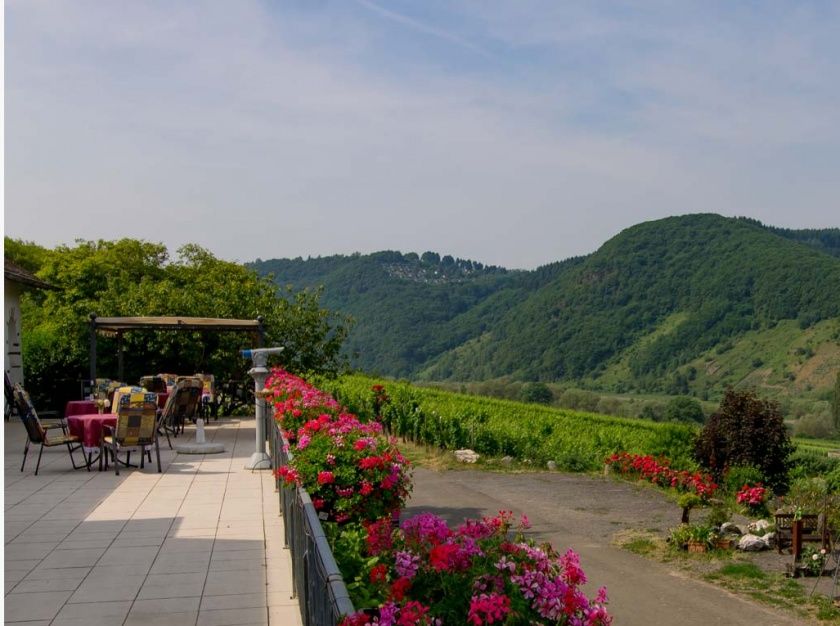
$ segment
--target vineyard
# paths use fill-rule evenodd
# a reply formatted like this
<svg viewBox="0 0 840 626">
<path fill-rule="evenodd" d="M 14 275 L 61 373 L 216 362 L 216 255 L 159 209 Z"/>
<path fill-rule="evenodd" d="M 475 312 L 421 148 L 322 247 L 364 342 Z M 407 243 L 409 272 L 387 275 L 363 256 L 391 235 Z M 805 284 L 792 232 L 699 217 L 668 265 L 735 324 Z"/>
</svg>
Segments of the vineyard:
<svg viewBox="0 0 840 626">
<path fill-rule="evenodd" d="M 538 464 L 554 461 L 560 470 L 581 471 L 599 469 L 608 455 L 624 451 L 641 454 L 666 455 L 673 460 L 675 467 L 693 468 L 692 447 L 696 429 L 686 425 L 613 417 L 490 398 L 469 396 L 358 375 L 351 375 L 333 380 L 319 380 L 317 385 L 362 419 L 371 419 L 378 414 L 384 427 L 392 434 L 417 443 L 449 450 L 470 448 L 485 456 L 508 456 Z M 375 385 L 383 386 L 385 397 L 372 391 Z"/>
</svg>

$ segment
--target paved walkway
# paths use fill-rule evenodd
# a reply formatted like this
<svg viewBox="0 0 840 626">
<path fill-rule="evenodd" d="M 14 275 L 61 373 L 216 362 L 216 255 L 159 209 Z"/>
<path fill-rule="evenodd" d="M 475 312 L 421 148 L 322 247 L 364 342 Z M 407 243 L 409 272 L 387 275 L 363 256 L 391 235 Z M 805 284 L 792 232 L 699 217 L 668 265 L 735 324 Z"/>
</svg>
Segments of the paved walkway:
<svg viewBox="0 0 840 626">
<path fill-rule="evenodd" d="M 45 450 L 38 477 L 33 474 L 38 449 L 27 459 L 26 473 L 19 472 L 25 433 L 19 420 L 5 424 L 4 467 L 4 505 L 5 623 L 35 625 L 163 625 L 220 626 L 238 624 L 300 624 L 298 604 L 291 596 L 291 570 L 289 554 L 283 547 L 283 526 L 271 471 L 252 472 L 243 468 L 254 447 L 254 420 L 233 418 L 209 424 L 206 438 L 225 444 L 226 453 L 206 456 L 179 455 L 162 446 L 163 474 L 157 473 L 155 465 L 121 471 L 119 478 L 112 472 L 72 470 L 66 448 Z"/>
<path fill-rule="evenodd" d="M 428 510 L 442 516 L 452 524 L 461 523 L 465 517 L 480 517 L 504 510 L 527 514 L 532 524 L 531 534 L 539 541 L 550 541 L 560 552 L 571 546 L 580 554 L 582 566 L 592 581 L 585 589 L 590 597 L 595 595 L 597 586 L 606 585 L 610 601 L 608 606 L 616 625 L 627 626 L 754 626 L 800 626 L 809 622 L 733 595 L 717 587 L 688 577 L 669 564 L 662 564 L 614 547 L 610 542 L 611 534 L 621 528 L 627 511 L 615 512 L 613 499 L 634 502 L 642 519 L 649 517 L 645 507 L 651 498 L 665 498 L 651 490 L 637 490 L 629 485 L 586 476 L 547 472 L 514 474 L 471 471 L 434 472 L 415 467 L 413 489 L 405 516 Z M 671 504 L 674 522 L 678 519 L 679 508 Z M 662 521 L 649 520 L 651 524 L 662 525 Z"/>
</svg>

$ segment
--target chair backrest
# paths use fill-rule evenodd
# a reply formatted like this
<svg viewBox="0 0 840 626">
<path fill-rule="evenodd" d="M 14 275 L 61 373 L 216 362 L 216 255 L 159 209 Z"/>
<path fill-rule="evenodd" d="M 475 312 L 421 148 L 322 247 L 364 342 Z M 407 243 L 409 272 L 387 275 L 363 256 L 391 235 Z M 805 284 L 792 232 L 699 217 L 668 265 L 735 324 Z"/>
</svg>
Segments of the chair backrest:
<svg viewBox="0 0 840 626">
<path fill-rule="evenodd" d="M 138 385 L 151 392 L 158 393 L 166 393 L 168 389 L 167 384 L 164 378 L 160 376 L 150 376 L 142 376 Z"/>
<path fill-rule="evenodd" d="M 124 398 L 132 398 L 133 405 L 137 406 L 138 404 L 143 402 L 143 395 L 149 392 L 142 387 L 136 386 L 123 386 L 114 390 L 113 396 L 111 399 L 112 412 L 117 412 L 117 410 L 122 404 Z"/>
<path fill-rule="evenodd" d="M 169 373 L 159 373 L 158 376 L 164 379 L 165 382 L 170 393 L 174 390 L 174 387 L 178 378 L 178 375 Z"/>
<path fill-rule="evenodd" d="M 132 387 L 130 392 L 124 392 L 120 395 L 118 405 L 118 410 L 125 407 L 136 408 L 144 408 L 146 404 L 154 404 L 156 408 L 157 397 L 155 393 L 146 391 L 145 389 L 137 387 Z"/>
<path fill-rule="evenodd" d="M 133 445 L 150 444 L 154 442 L 157 429 L 157 408 L 156 397 L 154 393 L 139 393 L 122 396 L 118 409 L 117 424 L 114 437 L 119 444 L 128 446 Z"/>
<path fill-rule="evenodd" d="M 7 372 L 4 371 L 4 381 L 5 385 L 4 389 L 5 405 L 5 415 L 6 419 L 9 419 L 11 415 L 18 414 L 18 411 L 14 396 L 14 386 Z"/>
<path fill-rule="evenodd" d="M 27 392 L 18 384 L 15 384 L 13 388 L 13 394 L 15 403 L 20 417 L 26 429 L 28 437 L 32 443 L 41 443 L 45 441 L 46 437 L 46 432 L 41 424 L 36 411 Z"/>
<path fill-rule="evenodd" d="M 170 419 L 174 417 L 185 418 L 190 418 L 194 416 L 197 411 L 198 405 L 201 397 L 203 386 L 202 381 L 193 377 L 182 377 L 177 383 L 174 389 L 170 394 L 163 410 L 163 414 L 164 418 Z"/>
<path fill-rule="evenodd" d="M 207 398 L 211 402 L 215 400 L 215 380 L 213 374 L 207 374 L 197 373 L 194 377 L 202 381 L 202 399 Z"/>
</svg>

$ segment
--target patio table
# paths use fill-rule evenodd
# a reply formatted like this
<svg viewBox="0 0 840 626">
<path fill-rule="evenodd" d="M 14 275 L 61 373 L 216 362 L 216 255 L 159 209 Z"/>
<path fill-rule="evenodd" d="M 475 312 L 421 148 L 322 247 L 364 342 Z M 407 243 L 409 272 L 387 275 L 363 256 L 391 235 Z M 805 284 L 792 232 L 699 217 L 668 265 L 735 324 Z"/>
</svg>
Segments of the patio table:
<svg viewBox="0 0 840 626">
<path fill-rule="evenodd" d="M 65 418 L 72 416 L 96 413 L 98 409 L 95 401 L 91 400 L 77 400 L 75 401 L 67 401 L 65 408 Z"/>
<path fill-rule="evenodd" d="M 103 426 L 108 426 L 115 427 L 117 422 L 117 415 L 109 413 L 92 413 L 88 414 L 76 415 L 67 417 L 67 423 L 70 434 L 76 435 L 81 439 L 84 452 L 90 456 L 94 452 L 99 452 Z"/>
</svg>

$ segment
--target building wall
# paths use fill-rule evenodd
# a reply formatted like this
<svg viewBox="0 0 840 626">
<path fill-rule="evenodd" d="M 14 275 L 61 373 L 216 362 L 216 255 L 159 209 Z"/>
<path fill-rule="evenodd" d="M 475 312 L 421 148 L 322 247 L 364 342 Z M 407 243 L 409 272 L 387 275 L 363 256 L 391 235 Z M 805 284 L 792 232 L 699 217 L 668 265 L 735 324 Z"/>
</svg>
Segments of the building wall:
<svg viewBox="0 0 840 626">
<path fill-rule="evenodd" d="M 21 354 L 21 317 L 20 302 L 21 286 L 17 283 L 4 279 L 4 324 L 3 331 L 5 347 L 4 360 L 4 369 L 13 383 L 24 384 Z"/>
</svg>

